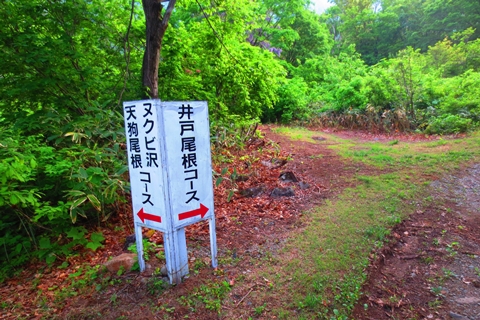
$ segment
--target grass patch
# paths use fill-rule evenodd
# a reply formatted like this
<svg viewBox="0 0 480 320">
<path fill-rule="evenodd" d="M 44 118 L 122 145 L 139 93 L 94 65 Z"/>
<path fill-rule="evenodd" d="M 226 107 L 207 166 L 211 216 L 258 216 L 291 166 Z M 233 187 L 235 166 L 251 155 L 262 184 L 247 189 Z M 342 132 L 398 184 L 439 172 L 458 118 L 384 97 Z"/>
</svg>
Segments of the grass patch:
<svg viewBox="0 0 480 320">
<path fill-rule="evenodd" d="M 381 246 L 390 232 L 390 228 L 401 221 L 410 212 L 414 211 L 415 201 L 404 201 L 419 194 L 419 188 L 407 180 L 396 174 L 387 174 L 378 176 L 360 176 L 360 181 L 364 182 L 355 188 L 345 190 L 336 201 L 329 201 L 306 215 L 307 227 L 287 244 L 279 260 L 283 262 L 281 267 L 273 268 L 270 272 L 277 275 L 278 284 L 275 289 L 283 301 L 282 305 L 290 307 L 272 311 L 278 316 L 286 319 L 293 316 L 300 319 L 347 319 L 361 294 L 361 288 L 366 276 L 365 269 L 368 265 L 371 252 L 373 248 Z"/>
<path fill-rule="evenodd" d="M 340 156 L 380 168 L 413 167 L 420 169 L 429 168 L 436 166 L 442 166 L 448 169 L 456 168 L 459 163 L 470 160 L 480 155 L 480 151 L 478 147 L 480 140 L 479 135 L 474 135 L 460 140 L 439 140 L 430 142 L 393 144 L 390 142 L 385 143 L 379 142 L 356 143 L 354 144 L 346 140 L 342 143 L 330 146 L 330 148 L 336 151 Z"/>
<path fill-rule="evenodd" d="M 179 298 L 179 302 L 183 305 L 189 307 L 191 311 L 195 311 L 195 309 L 199 307 L 203 307 L 208 310 L 215 311 L 220 314 L 222 302 L 230 291 L 231 287 L 227 281 L 223 281 L 217 282 L 212 281 L 202 285 L 198 288 L 191 294 L 187 296 L 183 296 Z"/>
<path fill-rule="evenodd" d="M 382 168 L 388 167 L 390 173 L 376 176 L 360 175 L 355 177 L 360 184 L 355 188 L 347 189 L 334 201 L 327 200 L 325 204 L 304 215 L 306 227 L 298 234 L 289 240 L 277 261 L 281 262 L 264 268 L 275 280 L 275 290 L 258 297 L 261 300 L 271 298 L 280 300 L 282 307 L 272 308 L 271 313 L 281 319 L 349 319 L 352 311 L 361 295 L 361 288 L 366 276 L 366 270 L 372 250 L 383 245 L 394 226 L 420 207 L 426 205 L 432 198 L 425 196 L 429 181 L 425 177 L 432 172 L 439 174 L 459 167 L 461 164 L 480 156 L 480 134 L 474 134 L 462 140 L 441 140 L 420 143 L 376 142 L 362 143 L 328 137 L 330 141 L 334 139 L 339 143 L 329 147 L 345 158 Z M 302 139 L 306 141 L 317 134 L 304 129 L 288 128 L 279 128 L 277 132 L 286 134 L 294 139 Z"/>
<path fill-rule="evenodd" d="M 278 127 L 273 129 L 274 132 L 288 136 L 291 140 L 298 141 L 305 141 L 315 143 L 315 140 L 312 139 L 313 132 L 307 129 L 298 127 Z"/>
<path fill-rule="evenodd" d="M 304 141 L 314 143 L 324 143 L 328 144 L 337 143 L 349 143 L 353 144 L 351 141 L 339 138 L 335 136 L 321 132 L 311 131 L 305 128 L 297 127 L 277 127 L 272 129 L 273 132 L 287 136 L 294 141 Z M 312 138 L 319 137 L 326 139 L 323 141 L 319 141 Z"/>
</svg>

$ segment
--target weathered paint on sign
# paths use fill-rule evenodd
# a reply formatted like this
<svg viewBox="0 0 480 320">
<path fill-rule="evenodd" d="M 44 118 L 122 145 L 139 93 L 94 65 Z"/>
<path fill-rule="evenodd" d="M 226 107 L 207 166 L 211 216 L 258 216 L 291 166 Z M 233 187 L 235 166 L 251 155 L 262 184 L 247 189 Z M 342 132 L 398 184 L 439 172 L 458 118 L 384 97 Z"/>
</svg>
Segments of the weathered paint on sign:
<svg viewBox="0 0 480 320">
<path fill-rule="evenodd" d="M 168 218 L 166 215 L 166 211 L 165 179 L 164 170 L 161 159 L 162 153 L 161 139 L 158 138 L 162 136 L 162 122 L 158 113 L 160 101 L 159 100 L 124 102 L 124 108 L 126 137 L 130 178 L 131 186 L 132 204 L 134 215 L 134 222 L 155 230 L 168 231 Z"/>
<path fill-rule="evenodd" d="M 141 228 L 146 227 L 164 232 L 165 250 L 168 274 L 171 282 L 179 283 L 184 275 L 188 274 L 188 259 L 184 227 L 202 220 L 209 219 L 212 266 L 217 267 L 215 224 L 212 174 L 209 133 L 208 106 L 206 102 L 162 102 L 158 100 L 145 100 L 145 101 L 123 102 L 131 187 L 132 203 L 140 269 L 144 270 L 143 250 Z"/>
<path fill-rule="evenodd" d="M 163 102 L 164 107 L 165 123 L 165 131 L 169 137 L 166 139 L 167 169 L 170 197 L 175 200 L 171 202 L 172 222 L 174 228 L 180 228 L 199 221 L 213 217 L 213 192 L 211 158 L 208 110 L 206 102 Z"/>
</svg>

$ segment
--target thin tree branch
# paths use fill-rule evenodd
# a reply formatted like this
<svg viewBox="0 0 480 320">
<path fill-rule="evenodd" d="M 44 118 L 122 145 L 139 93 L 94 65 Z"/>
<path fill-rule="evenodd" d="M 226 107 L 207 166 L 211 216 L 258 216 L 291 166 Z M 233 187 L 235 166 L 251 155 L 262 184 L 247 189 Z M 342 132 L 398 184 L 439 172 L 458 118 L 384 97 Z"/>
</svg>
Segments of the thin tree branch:
<svg viewBox="0 0 480 320">
<path fill-rule="evenodd" d="M 119 96 L 118 103 L 118 105 L 120 105 L 124 93 L 126 89 L 128 79 L 130 71 L 129 69 L 130 61 L 130 57 L 131 51 L 129 37 L 130 32 L 132 24 L 133 16 L 134 14 L 135 0 L 132 0 L 131 10 L 129 22 L 127 30 L 125 37 L 124 52 L 125 60 L 126 64 L 124 80 L 124 84 Z"/>
<path fill-rule="evenodd" d="M 168 23 L 174 8 L 175 4 L 176 4 L 176 0 L 170 0 L 168 4 L 168 6 L 164 15 L 162 19 L 162 29 L 165 30 L 167 29 Z M 164 30 L 163 32 L 165 32 Z"/>
</svg>

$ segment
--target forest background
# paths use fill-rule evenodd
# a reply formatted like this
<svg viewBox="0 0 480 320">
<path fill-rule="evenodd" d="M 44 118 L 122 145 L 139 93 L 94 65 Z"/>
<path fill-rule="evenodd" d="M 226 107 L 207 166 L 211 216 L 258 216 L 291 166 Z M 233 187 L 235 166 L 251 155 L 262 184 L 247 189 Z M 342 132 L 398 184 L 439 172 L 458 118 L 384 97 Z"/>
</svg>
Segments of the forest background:
<svg viewBox="0 0 480 320">
<path fill-rule="evenodd" d="M 179 0 L 176 5 L 164 38 L 159 69 L 159 95 L 162 100 L 206 100 L 209 104 L 213 151 L 244 143 L 255 124 L 261 121 L 367 130 L 376 132 L 415 131 L 430 134 L 449 134 L 476 130 L 480 122 L 480 2 L 476 0 L 337 0 L 321 15 L 314 13 L 308 0 L 281 1 L 277 0 Z M 145 20 L 141 2 L 120 0 L 30 1 L 2 0 L 0 14 L 0 246 L 0 282 L 20 270 L 22 265 L 35 258 L 53 264 L 60 257 L 72 254 L 72 247 L 83 246 L 95 250 L 103 240 L 101 232 L 88 232 L 89 226 L 104 224 L 121 206 L 129 189 L 121 101 L 142 99 L 148 95 L 141 81 L 143 53 L 145 45 Z"/>
</svg>

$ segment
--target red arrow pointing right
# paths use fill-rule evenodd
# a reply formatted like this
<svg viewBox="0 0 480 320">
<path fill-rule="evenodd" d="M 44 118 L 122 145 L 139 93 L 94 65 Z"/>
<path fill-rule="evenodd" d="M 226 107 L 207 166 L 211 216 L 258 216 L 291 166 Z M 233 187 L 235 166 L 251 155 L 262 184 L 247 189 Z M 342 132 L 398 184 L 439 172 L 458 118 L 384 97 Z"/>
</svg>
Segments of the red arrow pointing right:
<svg viewBox="0 0 480 320">
<path fill-rule="evenodd" d="M 141 208 L 137 214 L 137 215 L 141 220 L 143 224 L 146 221 L 144 220 L 148 220 L 156 222 L 161 223 L 161 216 L 158 216 L 147 213 L 144 212 L 143 208 Z"/>
<path fill-rule="evenodd" d="M 194 217 L 200 215 L 202 219 L 203 218 L 209 210 L 207 207 L 202 204 L 200 204 L 200 208 L 189 211 L 182 213 L 179 214 L 179 220 L 182 220 Z"/>
</svg>

